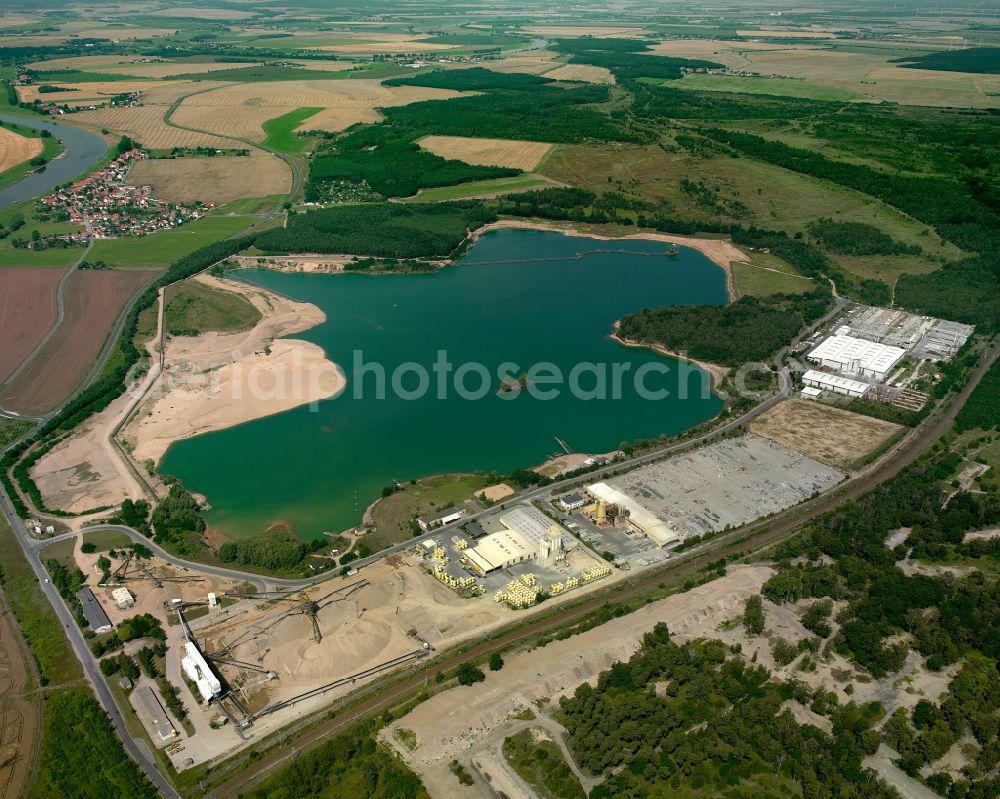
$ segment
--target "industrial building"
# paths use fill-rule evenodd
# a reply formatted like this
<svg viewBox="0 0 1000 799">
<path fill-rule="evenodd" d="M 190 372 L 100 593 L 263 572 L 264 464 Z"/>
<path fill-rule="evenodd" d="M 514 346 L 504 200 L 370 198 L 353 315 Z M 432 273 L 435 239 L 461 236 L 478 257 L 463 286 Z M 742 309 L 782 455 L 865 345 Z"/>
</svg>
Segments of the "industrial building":
<svg viewBox="0 0 1000 799">
<path fill-rule="evenodd" d="M 463 518 L 467 513 L 467 509 L 455 506 L 441 510 L 433 514 L 422 516 L 417 518 L 417 523 L 422 531 L 427 532 L 438 527 L 446 525 Z"/>
<path fill-rule="evenodd" d="M 901 348 L 840 334 L 836 334 L 827 338 L 806 356 L 809 361 L 838 372 L 879 380 L 885 380 L 893 368 L 905 356 L 906 351 Z"/>
<path fill-rule="evenodd" d="M 99 634 L 110 631 L 113 627 L 105 611 L 89 587 L 84 587 L 77 592 L 77 598 L 79 599 L 84 617 L 94 633 Z"/>
<path fill-rule="evenodd" d="M 833 393 L 856 398 L 861 398 L 870 390 L 871 384 L 837 375 L 812 370 L 808 370 L 802 377 L 802 381 L 805 386 L 819 392 L 826 391 Z M 806 388 L 802 392 L 806 396 Z"/>
<path fill-rule="evenodd" d="M 185 654 L 181 661 L 182 668 L 186 676 L 197 685 L 199 691 L 206 703 L 210 702 L 219 697 L 222 692 L 221 683 L 209 664 L 197 647 L 192 641 L 185 643 Z"/>
<path fill-rule="evenodd" d="M 836 332 L 879 343 L 903 348 L 909 351 L 917 358 L 935 360 L 946 360 L 951 358 L 965 343 L 975 330 L 973 326 L 926 316 L 921 316 L 896 309 L 862 306 L 847 315 Z"/>
<path fill-rule="evenodd" d="M 497 517 L 506 529 L 481 538 L 475 547 L 465 550 L 464 556 L 470 569 L 480 576 L 536 558 L 546 561 L 558 559 L 563 551 L 562 528 L 533 506 L 520 506 Z"/>
<path fill-rule="evenodd" d="M 562 496 L 558 499 L 558 503 L 561 508 L 566 511 L 572 511 L 583 507 L 585 503 L 584 497 L 578 493 L 573 493 Z"/>
<path fill-rule="evenodd" d="M 112 598 L 116 605 L 121 610 L 125 610 L 134 607 L 134 599 L 130 591 L 124 587 L 114 588 L 112 592 Z"/>
<path fill-rule="evenodd" d="M 649 538 L 660 547 L 674 546 L 680 542 L 680 538 L 666 523 L 625 493 L 603 482 L 599 482 L 586 487 L 587 493 L 598 502 L 598 517 L 603 519 L 608 507 L 617 510 L 616 517 L 624 519 L 626 527 Z"/>
<path fill-rule="evenodd" d="M 178 732 L 173 726 L 158 699 L 149 686 L 144 685 L 136 690 L 136 700 L 146 717 L 152 725 L 152 729 L 162 741 L 166 741 L 177 736 Z"/>
</svg>

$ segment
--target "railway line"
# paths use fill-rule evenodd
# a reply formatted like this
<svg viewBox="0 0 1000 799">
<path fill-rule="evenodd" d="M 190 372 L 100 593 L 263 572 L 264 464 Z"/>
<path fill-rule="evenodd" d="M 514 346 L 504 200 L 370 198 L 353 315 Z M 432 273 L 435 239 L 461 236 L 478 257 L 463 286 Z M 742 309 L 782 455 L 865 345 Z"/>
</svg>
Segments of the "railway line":
<svg viewBox="0 0 1000 799">
<path fill-rule="evenodd" d="M 745 529 L 691 551 L 677 560 L 573 604 L 560 606 L 556 611 L 489 640 L 477 643 L 467 649 L 437 658 L 393 684 L 384 687 L 372 686 L 363 692 L 360 701 L 342 710 L 334 718 L 319 722 L 296 738 L 292 752 L 273 750 L 258 757 L 243 771 L 205 794 L 212 799 L 234 797 L 275 771 L 300 752 L 382 710 L 397 705 L 423 686 L 432 673 L 453 669 L 465 661 L 478 659 L 531 640 L 547 632 L 567 626 L 584 618 L 610 601 L 623 602 L 639 597 L 655 589 L 666 579 L 679 579 L 698 572 L 706 564 L 730 555 L 773 545 L 797 532 L 803 525 L 832 510 L 858 498 L 876 486 L 894 477 L 911 464 L 945 432 L 975 387 L 1000 354 L 999 341 L 986 354 L 965 386 L 940 413 L 921 428 L 895 457 L 883 460 L 868 474 L 842 487 L 792 509 L 777 520 L 769 520 L 749 535 Z M 249 754 L 213 772 L 229 773 L 252 758 Z"/>
</svg>

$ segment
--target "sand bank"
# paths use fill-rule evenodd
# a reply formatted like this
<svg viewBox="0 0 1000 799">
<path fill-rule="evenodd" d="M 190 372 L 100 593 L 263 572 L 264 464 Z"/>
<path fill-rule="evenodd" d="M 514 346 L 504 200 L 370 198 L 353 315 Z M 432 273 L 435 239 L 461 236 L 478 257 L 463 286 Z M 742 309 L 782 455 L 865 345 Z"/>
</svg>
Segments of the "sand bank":
<svg viewBox="0 0 1000 799">
<path fill-rule="evenodd" d="M 723 269 L 726 275 L 727 290 L 730 301 L 736 298 L 731 262 L 749 263 L 749 257 L 731 242 L 726 240 L 708 239 L 653 232 L 645 232 L 619 236 L 607 236 L 573 226 L 573 223 L 560 224 L 515 220 L 501 220 L 482 227 L 471 233 L 473 241 L 483 234 L 492 230 L 507 229 L 528 229 L 554 232 L 606 241 L 651 240 L 688 247 L 697 250 Z"/>
<path fill-rule="evenodd" d="M 196 279 L 212 287 L 244 294 L 262 313 L 262 320 L 249 331 L 231 334 L 209 333 L 194 337 L 176 337 L 167 341 L 165 371 L 122 434 L 137 460 L 159 460 L 172 442 L 228 427 L 336 396 L 347 383 L 341 368 L 329 360 L 317 344 L 284 337 L 308 329 L 325 320 L 323 312 L 314 305 L 299 302 L 244 284 L 203 275 Z"/>
</svg>

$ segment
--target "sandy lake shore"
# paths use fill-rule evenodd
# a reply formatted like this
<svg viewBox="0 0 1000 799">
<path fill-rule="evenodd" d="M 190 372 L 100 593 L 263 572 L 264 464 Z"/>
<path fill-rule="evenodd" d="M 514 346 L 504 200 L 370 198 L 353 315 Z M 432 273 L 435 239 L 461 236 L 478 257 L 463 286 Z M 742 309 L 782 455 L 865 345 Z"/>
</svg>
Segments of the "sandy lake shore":
<svg viewBox="0 0 1000 799">
<path fill-rule="evenodd" d="M 555 232 L 604 241 L 651 240 L 688 247 L 697 250 L 723 269 L 726 275 L 727 294 L 731 302 L 736 297 L 731 264 L 734 262 L 749 263 L 748 256 L 728 240 L 707 239 L 653 232 L 644 232 L 620 236 L 607 236 L 576 227 L 571 222 L 564 226 L 558 224 L 516 220 L 501 220 L 482 227 L 472 232 L 471 237 L 473 241 L 489 231 L 507 229 L 523 229 Z"/>
<path fill-rule="evenodd" d="M 204 275 L 196 279 L 212 287 L 242 294 L 260 310 L 262 318 L 251 330 L 229 334 L 208 333 L 194 337 L 182 336 L 171 338 L 166 345 L 166 367 L 163 375 L 122 434 L 137 460 L 158 462 L 172 442 L 222 429 L 336 396 L 347 384 L 342 370 L 327 358 L 319 345 L 287 337 L 322 323 L 326 318 L 320 308 L 237 282 Z"/>
</svg>

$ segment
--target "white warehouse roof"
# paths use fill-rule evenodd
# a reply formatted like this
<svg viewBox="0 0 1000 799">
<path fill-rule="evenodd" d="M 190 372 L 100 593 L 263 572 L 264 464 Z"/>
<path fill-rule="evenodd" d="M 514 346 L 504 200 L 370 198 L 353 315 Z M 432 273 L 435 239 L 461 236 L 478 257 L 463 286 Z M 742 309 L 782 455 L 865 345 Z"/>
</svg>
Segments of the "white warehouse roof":
<svg viewBox="0 0 1000 799">
<path fill-rule="evenodd" d="M 607 503 L 616 505 L 623 510 L 627 511 L 630 522 L 641 530 L 660 547 L 677 541 L 679 537 L 665 522 L 625 493 L 605 483 L 601 482 L 587 486 L 587 490 L 594 498 Z"/>
<path fill-rule="evenodd" d="M 807 358 L 812 361 L 836 364 L 843 371 L 854 373 L 874 372 L 880 374 L 887 374 L 892 368 L 907 352 L 903 349 L 840 334 L 829 337 L 808 354 Z"/>
<path fill-rule="evenodd" d="M 802 380 L 805 385 L 860 397 L 864 395 L 871 386 L 868 383 L 815 370 L 809 370 L 803 374 Z"/>
<path fill-rule="evenodd" d="M 187 677 L 195 682 L 206 703 L 221 694 L 221 683 L 202 654 L 194 643 L 189 641 L 185 645 L 186 656 L 182 658 L 181 665 Z"/>
</svg>

